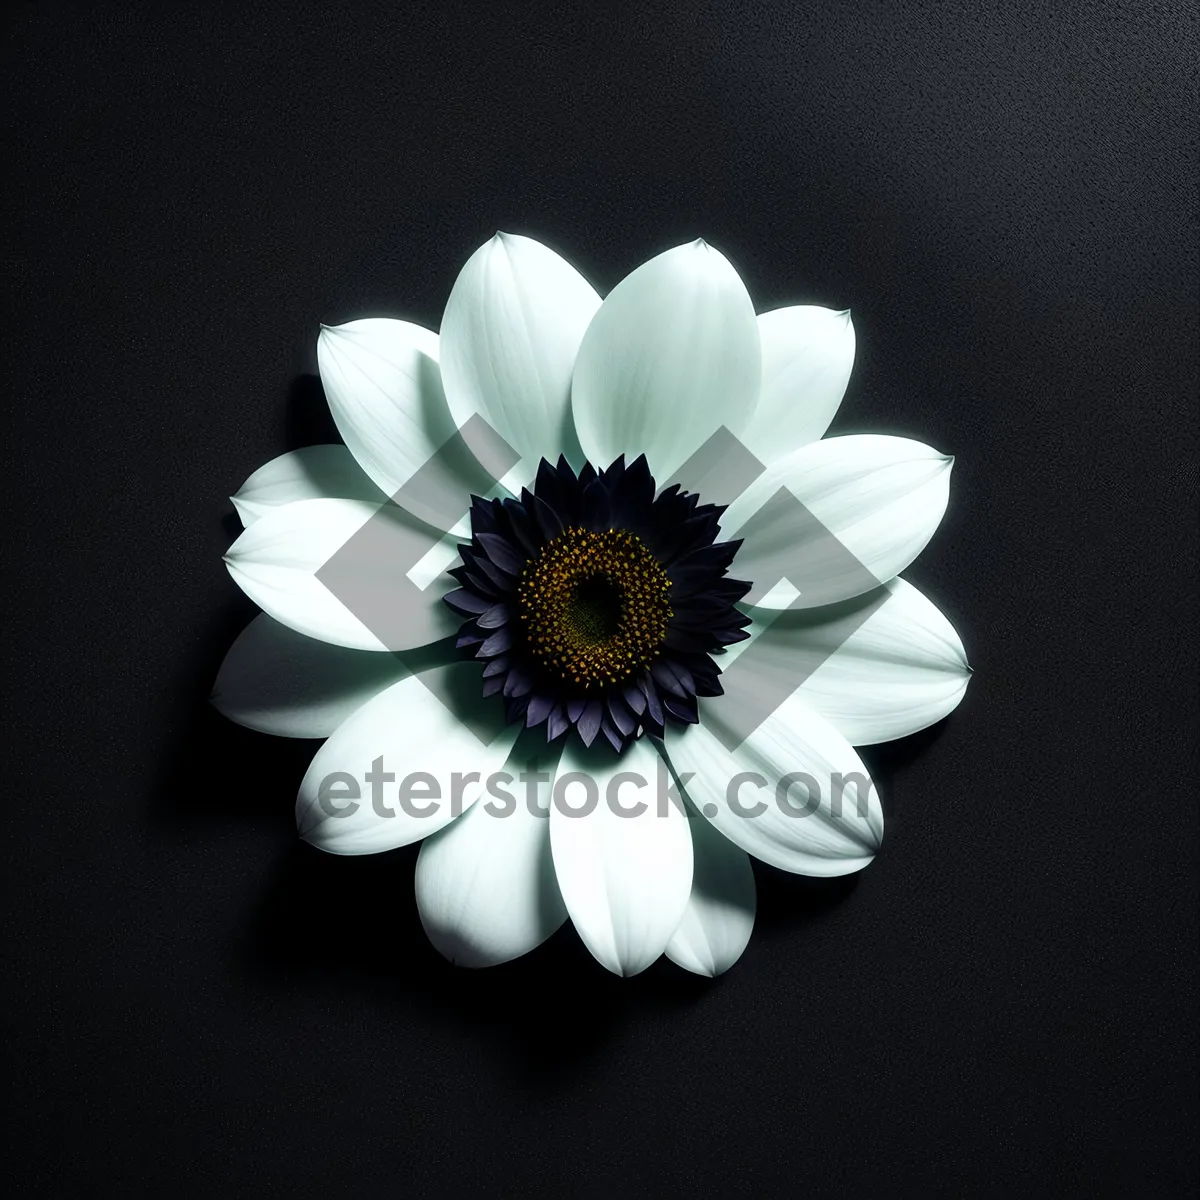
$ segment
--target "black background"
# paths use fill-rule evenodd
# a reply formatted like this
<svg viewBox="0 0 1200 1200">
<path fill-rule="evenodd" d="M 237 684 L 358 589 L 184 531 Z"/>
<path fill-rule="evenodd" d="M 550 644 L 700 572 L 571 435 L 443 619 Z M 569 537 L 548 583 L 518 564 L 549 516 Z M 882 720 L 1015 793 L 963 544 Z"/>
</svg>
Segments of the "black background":
<svg viewBox="0 0 1200 1200">
<path fill-rule="evenodd" d="M 558 1194 L 1186 1194 L 1195 1183 L 1197 244 L 1195 173 L 1196 16 L 1192 5 L 677 5 L 659 12 L 427 6 L 133 7 L 44 4 L 15 7 L 6 19 L 12 312 L 6 326 L 9 767 L 5 778 L 12 1171 L 22 1193 L 517 1194 L 542 1186 Z M 312 747 L 229 727 L 204 704 L 223 651 L 252 614 L 219 561 L 235 530 L 227 497 L 254 468 L 283 450 L 329 437 L 314 373 L 317 323 L 390 313 L 435 326 L 459 264 L 497 228 L 534 235 L 565 252 L 602 291 L 659 249 L 702 235 L 734 261 L 761 310 L 798 301 L 853 308 L 860 350 L 836 431 L 902 432 L 958 455 L 947 520 L 909 576 L 955 620 L 977 672 L 961 709 L 934 731 L 870 754 L 892 816 L 884 853 L 859 880 L 823 887 L 761 869 L 757 933 L 739 966 L 713 985 L 660 963 L 632 982 L 607 976 L 566 928 L 532 957 L 483 974 L 455 971 L 424 943 L 411 895 L 414 851 L 341 861 L 295 843 L 291 801 Z"/>
</svg>

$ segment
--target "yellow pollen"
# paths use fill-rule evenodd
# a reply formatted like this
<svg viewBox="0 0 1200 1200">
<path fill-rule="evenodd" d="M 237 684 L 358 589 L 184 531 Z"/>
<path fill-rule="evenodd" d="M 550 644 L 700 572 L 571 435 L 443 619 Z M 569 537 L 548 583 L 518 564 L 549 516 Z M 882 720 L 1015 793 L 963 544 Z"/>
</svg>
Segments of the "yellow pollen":
<svg viewBox="0 0 1200 1200">
<path fill-rule="evenodd" d="M 587 687 L 617 683 L 650 663 L 659 653 L 672 613 L 668 601 L 671 584 L 661 567 L 639 538 L 623 530 L 590 531 L 572 526 L 550 541 L 523 570 L 518 589 L 520 619 L 531 653 L 549 670 L 568 682 Z"/>
</svg>

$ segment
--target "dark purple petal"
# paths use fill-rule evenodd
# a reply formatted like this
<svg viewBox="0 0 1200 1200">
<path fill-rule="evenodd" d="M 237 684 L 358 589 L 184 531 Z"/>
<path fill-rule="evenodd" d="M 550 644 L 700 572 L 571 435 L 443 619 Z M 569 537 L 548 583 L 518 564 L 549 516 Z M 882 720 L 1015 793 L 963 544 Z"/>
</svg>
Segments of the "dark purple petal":
<svg viewBox="0 0 1200 1200">
<path fill-rule="evenodd" d="M 600 472 L 600 476 L 610 495 L 618 488 L 625 471 L 624 455 L 620 454 L 607 468 Z"/>
<path fill-rule="evenodd" d="M 608 493 L 603 483 L 597 480 L 584 489 L 581 500 L 581 519 L 585 528 L 592 531 L 608 530 L 611 526 L 611 511 Z"/>
<path fill-rule="evenodd" d="M 493 533 L 497 527 L 491 501 L 473 495 L 471 499 L 470 518 L 473 534 L 477 536 L 483 532 Z"/>
<path fill-rule="evenodd" d="M 752 582 L 745 581 L 729 578 L 724 578 L 715 582 L 710 590 L 710 594 L 727 600 L 733 603 L 741 599 L 753 586 Z"/>
<path fill-rule="evenodd" d="M 512 613 L 506 604 L 497 603 L 478 616 L 475 623 L 480 629 L 496 629 L 508 623 Z"/>
<path fill-rule="evenodd" d="M 620 753 L 624 744 L 624 740 L 621 734 L 612 724 L 606 716 L 601 723 L 601 729 L 605 736 L 616 752 Z"/>
<path fill-rule="evenodd" d="M 531 697 L 526 715 L 526 726 L 532 728 L 546 720 L 551 713 L 555 706 L 553 698 L 548 695 L 539 693 Z"/>
<path fill-rule="evenodd" d="M 689 698 L 694 695 L 695 685 L 690 671 L 683 665 L 661 657 L 650 665 L 650 669 L 652 676 L 661 691 L 683 698 Z"/>
<path fill-rule="evenodd" d="M 464 589 L 487 599 L 486 607 L 491 607 L 500 597 L 500 592 L 494 587 L 490 581 L 464 565 L 452 569 L 446 572 L 461 583 Z"/>
<path fill-rule="evenodd" d="M 664 708 L 676 718 L 690 724 L 698 723 L 698 715 L 696 702 L 694 698 L 683 699 L 670 695 L 663 697 Z"/>
<path fill-rule="evenodd" d="M 499 534 L 492 533 L 476 534 L 476 539 L 492 563 L 514 577 L 520 575 L 527 560 L 523 555 L 519 554 L 513 544 Z"/>
<path fill-rule="evenodd" d="M 631 735 L 636 728 L 637 723 L 634 715 L 627 704 L 615 693 L 610 693 L 606 699 L 606 706 L 612 722 L 623 735 Z"/>
<path fill-rule="evenodd" d="M 469 570 L 472 582 L 479 583 L 480 577 L 489 582 L 501 594 L 507 594 L 514 590 L 516 583 L 516 575 L 505 570 L 480 553 L 476 553 L 469 548 L 463 548 L 460 552 L 463 562 Z"/>
<path fill-rule="evenodd" d="M 640 527 L 647 518 L 653 499 L 654 483 L 644 454 L 640 456 L 625 469 L 613 487 L 610 501 L 614 519 L 622 528 L 636 524 Z"/>
<path fill-rule="evenodd" d="M 651 675 L 661 692 L 687 698 L 689 694 L 668 663 L 660 658 L 652 663 L 649 668 Z"/>
<path fill-rule="evenodd" d="M 663 546 L 659 558 L 663 566 L 669 569 L 674 563 L 692 552 L 710 545 L 717 531 L 716 519 L 708 515 L 691 516 L 680 523 L 668 532 L 666 539 L 667 544 Z"/>
<path fill-rule="evenodd" d="M 506 626 L 498 630 L 485 640 L 477 653 L 476 657 L 491 657 L 511 649 L 513 639 L 511 629 Z"/>
<path fill-rule="evenodd" d="M 510 498 L 504 501 L 504 509 L 514 536 L 525 552 L 531 557 L 536 556 L 544 542 L 535 522 L 528 512 L 528 503 L 522 504 Z M 523 498 L 529 496 L 528 491 L 522 491 Z"/>
<path fill-rule="evenodd" d="M 663 715 L 659 697 L 654 682 L 649 673 L 644 671 L 639 679 L 639 685 L 646 700 L 645 718 L 647 723 L 659 728 L 663 727 Z"/>
<path fill-rule="evenodd" d="M 540 497 L 534 496 L 534 514 L 537 524 L 547 542 L 563 532 L 564 526 L 556 511 L 547 504 Z"/>
<path fill-rule="evenodd" d="M 576 727 L 585 745 L 590 747 L 600 729 L 603 716 L 603 705 L 599 699 L 588 701 L 576 723 Z"/>
<path fill-rule="evenodd" d="M 742 539 L 732 541 L 717 543 L 699 547 L 691 551 L 680 560 L 679 565 L 686 567 L 704 567 L 719 574 L 730 566 L 742 544 Z"/>
<path fill-rule="evenodd" d="M 547 718 L 547 740 L 552 741 L 567 731 L 570 726 L 568 720 L 560 705 L 556 705 Z"/>
<path fill-rule="evenodd" d="M 691 631 L 682 626 L 672 624 L 666 633 L 663 644 L 665 648 L 676 651 L 688 652 L 706 649 L 713 639 L 706 632 L 702 633 Z"/>
<path fill-rule="evenodd" d="M 493 603 L 490 599 L 480 596 L 466 588 L 459 588 L 443 596 L 443 602 L 460 614 L 468 616 L 484 613 Z"/>
<path fill-rule="evenodd" d="M 560 466 L 566 469 L 561 471 L 544 459 L 539 464 L 534 487 L 535 496 L 557 513 L 562 514 L 570 507 L 568 488 L 573 488 L 575 484 L 575 476 L 564 459 L 560 459 Z"/>
<path fill-rule="evenodd" d="M 517 698 L 529 694 L 533 688 L 533 677 L 515 667 L 509 673 L 505 683 L 504 690 L 505 696 Z"/>
</svg>

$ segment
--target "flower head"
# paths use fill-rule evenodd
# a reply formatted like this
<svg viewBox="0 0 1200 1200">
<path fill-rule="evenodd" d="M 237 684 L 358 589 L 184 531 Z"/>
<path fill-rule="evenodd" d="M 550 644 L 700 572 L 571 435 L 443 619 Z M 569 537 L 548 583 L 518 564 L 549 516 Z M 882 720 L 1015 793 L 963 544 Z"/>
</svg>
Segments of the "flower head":
<svg viewBox="0 0 1200 1200">
<path fill-rule="evenodd" d="M 750 619 L 733 606 L 752 585 L 725 576 L 740 542 L 716 542 L 722 509 L 674 486 L 657 493 L 644 455 L 627 467 L 622 456 L 601 472 L 586 463 L 577 475 L 563 456 L 554 467 L 542 459 L 533 491 L 523 488 L 520 499 L 471 500 L 471 545 L 460 547 L 463 565 L 449 572 L 463 585 L 443 598 L 465 620 L 456 643 L 484 663 L 482 695 L 503 693 L 508 720 L 545 728 L 548 741 L 575 729 L 586 747 L 601 733 L 618 753 L 643 730 L 662 736 L 666 722 L 697 723 L 697 697 L 722 694 L 713 654 L 745 638 Z"/>
<path fill-rule="evenodd" d="M 749 855 L 787 871 L 828 877 L 862 869 L 879 850 L 884 820 L 868 771 L 852 747 L 906 735 L 947 715 L 963 697 L 969 672 L 959 637 L 932 603 L 898 576 L 932 537 L 947 503 L 951 458 L 908 438 L 865 435 L 822 438 L 843 396 L 855 351 L 850 314 L 804 305 L 758 315 L 732 264 L 702 240 L 664 252 L 632 272 L 604 299 L 560 256 L 532 239 L 499 234 L 468 259 L 451 291 L 439 333 L 396 319 L 364 318 L 320 331 L 320 375 L 344 444 L 287 453 L 254 473 L 232 499 L 246 527 L 226 556 L 233 578 L 264 610 L 229 651 L 213 699 L 231 719 L 274 734 L 326 738 L 301 784 L 296 811 L 301 836 L 333 854 L 375 853 L 424 839 L 416 870 L 417 903 L 430 940 L 452 961 L 482 967 L 531 951 L 569 918 L 596 959 L 619 974 L 637 973 L 663 954 L 690 970 L 715 975 L 736 961 L 750 937 L 755 901 Z"/>
</svg>

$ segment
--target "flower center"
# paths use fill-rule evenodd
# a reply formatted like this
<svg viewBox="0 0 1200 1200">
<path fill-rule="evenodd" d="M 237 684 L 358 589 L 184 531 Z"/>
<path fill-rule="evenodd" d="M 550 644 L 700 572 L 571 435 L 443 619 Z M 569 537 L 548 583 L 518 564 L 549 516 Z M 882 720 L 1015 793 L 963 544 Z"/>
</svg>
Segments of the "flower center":
<svg viewBox="0 0 1200 1200">
<path fill-rule="evenodd" d="M 567 681 L 586 686 L 615 683 L 649 664 L 659 653 L 672 613 L 668 600 L 671 583 L 657 561 L 637 536 L 623 530 L 590 531 L 572 526 L 550 541 L 523 570 L 518 588 L 520 618 L 531 652 L 545 667 Z"/>
</svg>

